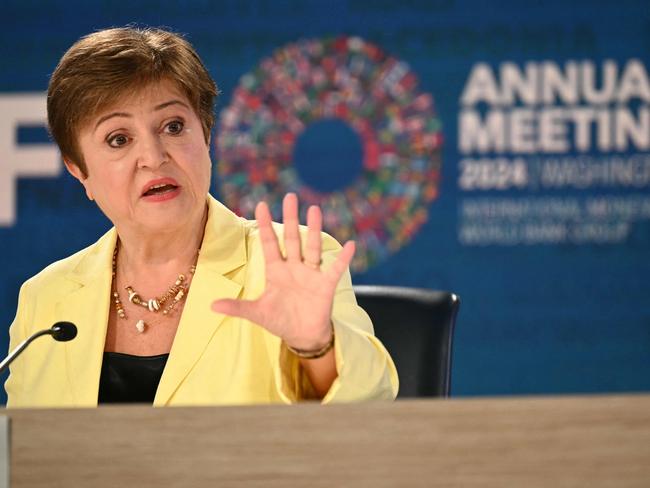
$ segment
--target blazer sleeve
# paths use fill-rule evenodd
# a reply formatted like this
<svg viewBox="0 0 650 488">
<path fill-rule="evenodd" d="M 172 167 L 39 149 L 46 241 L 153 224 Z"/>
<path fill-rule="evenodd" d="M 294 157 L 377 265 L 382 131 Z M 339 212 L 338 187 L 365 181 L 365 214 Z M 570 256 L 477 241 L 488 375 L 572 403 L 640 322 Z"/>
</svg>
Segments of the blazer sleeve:
<svg viewBox="0 0 650 488">
<path fill-rule="evenodd" d="M 335 357 L 338 376 L 323 399 L 322 403 L 354 402 L 372 400 L 393 400 L 397 395 L 399 384 L 397 371 L 388 351 L 374 334 L 372 323 L 366 312 L 358 305 L 353 291 L 350 273 L 347 270 L 341 278 L 336 290 L 331 317 L 335 333 Z M 300 366 L 299 359 L 289 351 L 281 341 L 276 370 L 276 380 L 281 398 L 288 403 L 315 398 L 315 394 L 307 377 Z M 323 234 L 323 268 L 329 266 L 337 257 L 341 247 L 336 240 L 327 234 Z"/>
</svg>

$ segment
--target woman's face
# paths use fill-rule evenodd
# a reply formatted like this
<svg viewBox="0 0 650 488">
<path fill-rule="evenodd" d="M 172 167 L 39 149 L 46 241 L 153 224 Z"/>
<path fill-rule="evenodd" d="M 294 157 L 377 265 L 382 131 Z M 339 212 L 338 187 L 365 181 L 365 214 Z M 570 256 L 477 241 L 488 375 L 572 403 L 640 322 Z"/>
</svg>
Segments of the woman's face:
<svg viewBox="0 0 650 488">
<path fill-rule="evenodd" d="M 205 140 L 201 122 L 185 96 L 168 80 L 146 86 L 140 90 L 123 98 L 113 106 L 100 113 L 80 130 L 79 145 L 87 167 L 87 178 L 76 166 L 66 162 L 68 169 L 83 185 L 89 197 L 94 200 L 119 231 L 140 233 L 172 232 L 202 217 L 210 184 L 211 164 L 208 145 Z"/>
</svg>

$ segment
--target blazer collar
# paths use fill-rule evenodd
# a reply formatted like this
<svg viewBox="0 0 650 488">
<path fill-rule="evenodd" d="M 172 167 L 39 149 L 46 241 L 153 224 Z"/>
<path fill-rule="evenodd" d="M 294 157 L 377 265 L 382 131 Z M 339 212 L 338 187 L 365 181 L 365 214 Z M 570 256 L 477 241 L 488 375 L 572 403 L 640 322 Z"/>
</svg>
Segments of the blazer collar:
<svg viewBox="0 0 650 488">
<path fill-rule="evenodd" d="M 245 221 L 237 216 L 222 204 L 209 195 L 208 200 L 208 217 L 198 262 L 196 267 L 202 266 L 208 268 L 217 273 L 224 275 L 244 265 L 247 261 L 247 252 L 245 236 Z"/>
<path fill-rule="evenodd" d="M 225 276 L 247 263 L 247 255 L 245 222 L 208 194 L 208 217 L 195 273 L 166 367 L 159 385 L 154 404 L 165 405 L 198 359 L 210 339 L 225 317 L 211 312 L 210 306 L 213 301 L 220 298 L 237 298 L 243 285 Z M 111 301 L 111 269 L 112 257 L 117 238 L 117 231 L 113 228 L 88 249 L 78 263 L 66 277 L 80 286 L 61 299 L 56 305 L 60 316 L 77 324 L 79 336 L 73 341 L 66 343 L 66 364 L 75 402 L 79 406 L 96 406 L 106 333 Z"/>
<path fill-rule="evenodd" d="M 245 239 L 245 222 L 213 197 L 209 194 L 207 199 L 208 215 L 202 244 L 197 266 L 204 266 L 220 274 L 226 274 L 242 266 L 247 260 L 247 253 Z M 113 253 L 118 235 L 115 227 L 106 232 L 96 243 L 89 247 L 75 268 L 66 277 L 82 286 L 95 282 L 98 277 L 104 277 L 107 271 L 110 273 Z"/>
</svg>

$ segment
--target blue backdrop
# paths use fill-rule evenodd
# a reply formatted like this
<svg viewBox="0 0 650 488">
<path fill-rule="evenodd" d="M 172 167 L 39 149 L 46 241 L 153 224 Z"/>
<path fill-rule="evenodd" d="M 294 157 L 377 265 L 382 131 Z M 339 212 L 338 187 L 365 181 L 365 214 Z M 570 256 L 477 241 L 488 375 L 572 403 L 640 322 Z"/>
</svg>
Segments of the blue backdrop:
<svg viewBox="0 0 650 488">
<path fill-rule="evenodd" d="M 281 189 L 298 189 L 303 199 L 325 202 L 330 232 L 342 239 L 350 233 L 362 240 L 361 260 L 355 262 L 354 282 L 414 286 L 455 291 L 462 299 L 454 350 L 453 394 L 464 395 L 637 391 L 650 389 L 650 225 L 650 83 L 650 11 L 644 1 L 455 1 L 451 0 L 207 1 L 133 1 L 124 7 L 108 1 L 51 3 L 24 0 L 4 3 L 0 34 L 0 233 L 2 268 L 0 283 L 0 349 L 5 350 L 20 284 L 45 266 L 93 242 L 110 225 L 67 174 L 44 129 L 44 89 L 59 58 L 76 39 L 96 29 L 133 23 L 167 27 L 188 35 L 220 87 L 213 193 L 243 214 L 257 197 L 273 200 Z M 303 102 L 314 110 L 299 115 L 295 126 L 280 117 L 276 102 L 300 112 Z M 290 91 L 282 78 L 297 72 L 306 76 L 304 83 Z M 276 84 L 273 96 L 261 92 L 264 79 Z M 250 150 L 253 156 L 237 160 L 238 150 Z M 278 141 L 280 152 L 265 154 Z M 319 75 L 331 83 L 319 86 Z M 341 203 L 354 208 L 347 214 Z"/>
</svg>

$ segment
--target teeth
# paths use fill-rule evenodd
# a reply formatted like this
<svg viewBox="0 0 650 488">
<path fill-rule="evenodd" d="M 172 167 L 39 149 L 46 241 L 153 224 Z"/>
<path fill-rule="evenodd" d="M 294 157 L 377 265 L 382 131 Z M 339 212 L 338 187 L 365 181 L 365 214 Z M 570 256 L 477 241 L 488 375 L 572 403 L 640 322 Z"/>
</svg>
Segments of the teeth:
<svg viewBox="0 0 650 488">
<path fill-rule="evenodd" d="M 167 186 L 167 184 L 158 184 L 150 187 L 148 191 L 155 189 L 161 188 Z"/>
</svg>

